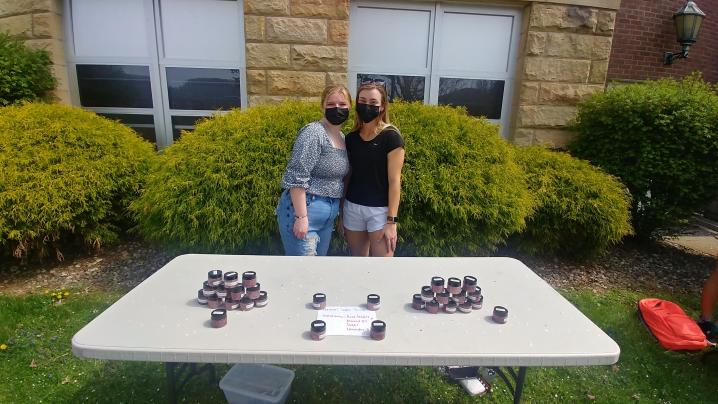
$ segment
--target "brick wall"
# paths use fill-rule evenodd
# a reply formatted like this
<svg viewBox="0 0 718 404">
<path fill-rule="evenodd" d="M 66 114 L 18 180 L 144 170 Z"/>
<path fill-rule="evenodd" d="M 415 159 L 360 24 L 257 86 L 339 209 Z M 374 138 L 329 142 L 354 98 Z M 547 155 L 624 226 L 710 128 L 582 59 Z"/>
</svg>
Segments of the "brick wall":
<svg viewBox="0 0 718 404">
<path fill-rule="evenodd" d="M 573 135 L 564 128 L 575 116 L 577 103 L 592 94 L 604 90 L 615 19 L 615 11 L 588 7 L 533 3 L 530 10 L 528 26 L 526 32 L 526 41 L 518 74 L 520 81 L 518 109 L 515 113 L 512 138 L 513 142 L 520 145 L 542 144 L 554 147 L 563 147 Z"/>
<path fill-rule="evenodd" d="M 707 16 L 704 20 L 697 42 L 690 50 L 688 59 L 680 59 L 670 66 L 664 66 L 662 60 L 666 51 L 678 52 L 681 48 L 677 42 L 672 16 L 685 2 L 685 0 L 622 0 L 616 20 L 613 48 L 608 73 L 609 80 L 637 80 L 654 79 L 667 76 L 683 76 L 693 71 L 700 70 L 708 81 L 718 82 L 718 0 L 696 0 L 696 4 Z"/>
<path fill-rule="evenodd" d="M 62 20 L 62 0 L 0 0 L 0 31 L 6 32 L 23 40 L 28 47 L 45 49 L 50 53 L 53 63 L 53 73 L 57 80 L 57 86 L 54 93 L 58 101 L 70 104 L 70 98 L 66 62 L 64 51 Z"/>
<path fill-rule="evenodd" d="M 325 85 L 336 83 L 347 85 L 348 45 L 348 0 L 244 0 L 245 11 L 246 59 L 249 102 L 249 106 L 270 102 L 275 102 L 287 98 L 295 98 L 317 100 Z"/>
</svg>

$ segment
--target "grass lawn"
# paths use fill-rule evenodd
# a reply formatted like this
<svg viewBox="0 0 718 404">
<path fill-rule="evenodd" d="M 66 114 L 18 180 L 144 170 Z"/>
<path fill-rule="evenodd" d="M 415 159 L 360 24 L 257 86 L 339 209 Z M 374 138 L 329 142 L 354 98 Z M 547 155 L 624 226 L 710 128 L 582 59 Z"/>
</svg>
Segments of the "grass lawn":
<svg viewBox="0 0 718 404">
<path fill-rule="evenodd" d="M 120 294 L 72 293 L 57 306 L 49 295 L 36 295 L 20 298 L 0 296 L 0 343 L 8 346 L 0 352 L 0 403 L 79 402 L 167 402 L 167 395 L 164 365 L 159 363 L 119 362 L 77 359 L 71 354 L 70 341 L 73 334 L 117 299 Z M 647 334 L 636 313 L 637 299 L 651 295 L 622 290 L 596 294 L 588 289 L 561 291 L 564 295 L 619 343 L 622 351 L 620 361 L 615 366 L 567 368 L 529 368 L 523 397 L 526 402 L 603 402 L 660 402 L 683 403 L 715 402 L 718 366 L 703 367 L 699 354 L 666 352 Z M 510 402 L 510 393 L 497 381 L 493 395 L 479 399 L 471 399 L 458 386 L 439 376 L 434 368 L 297 366 L 290 400 L 294 402 Z M 208 387 L 205 378 L 197 378 L 190 383 L 180 399 L 186 402 L 222 402 L 223 396 L 218 387 Z M 697 307 L 697 297 L 687 299 L 670 296 L 659 296 L 677 301 L 685 308 Z M 229 367 L 221 364 L 218 368 L 218 377 L 222 376 Z"/>
</svg>

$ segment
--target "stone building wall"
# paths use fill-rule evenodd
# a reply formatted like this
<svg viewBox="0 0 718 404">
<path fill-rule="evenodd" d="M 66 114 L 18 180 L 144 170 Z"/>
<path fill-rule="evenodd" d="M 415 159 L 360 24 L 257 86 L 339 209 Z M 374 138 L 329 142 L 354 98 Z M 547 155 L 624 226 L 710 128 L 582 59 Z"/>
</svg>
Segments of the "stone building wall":
<svg viewBox="0 0 718 404">
<path fill-rule="evenodd" d="M 62 13 L 63 9 L 61 0 L 0 0 L 0 32 L 6 32 L 23 40 L 28 47 L 45 49 L 50 53 L 53 63 L 53 73 L 57 80 L 57 86 L 54 94 L 58 101 L 64 103 L 71 103 L 66 62 L 64 54 L 64 39 L 62 23 Z"/>
<path fill-rule="evenodd" d="M 616 15 L 614 10 L 590 7 L 540 3 L 532 3 L 530 9 L 520 70 L 516 75 L 519 82 L 518 108 L 514 108 L 513 142 L 520 145 L 542 144 L 554 147 L 564 147 L 573 135 L 564 128 L 575 116 L 577 103 L 594 93 L 604 90 Z"/>
<path fill-rule="evenodd" d="M 349 0 L 245 0 L 244 5 L 245 16 L 246 60 L 249 106 L 278 101 L 286 98 L 317 99 L 326 84 L 347 84 L 348 54 L 348 36 Z"/>
</svg>

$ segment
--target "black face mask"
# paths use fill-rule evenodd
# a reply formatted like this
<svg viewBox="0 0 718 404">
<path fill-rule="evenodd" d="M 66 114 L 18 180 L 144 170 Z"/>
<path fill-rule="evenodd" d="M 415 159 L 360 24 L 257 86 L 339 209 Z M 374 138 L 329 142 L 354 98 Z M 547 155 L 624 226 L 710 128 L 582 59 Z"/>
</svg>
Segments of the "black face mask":
<svg viewBox="0 0 718 404">
<path fill-rule="evenodd" d="M 349 115 L 349 109 L 347 108 L 333 107 L 335 108 L 326 108 L 324 115 L 329 122 L 334 125 L 339 125 L 343 123 L 348 119 Z"/>
<path fill-rule="evenodd" d="M 365 123 L 371 122 L 372 121 L 379 116 L 380 112 L 380 107 L 378 106 L 361 103 L 356 103 L 356 111 L 360 119 Z"/>
</svg>

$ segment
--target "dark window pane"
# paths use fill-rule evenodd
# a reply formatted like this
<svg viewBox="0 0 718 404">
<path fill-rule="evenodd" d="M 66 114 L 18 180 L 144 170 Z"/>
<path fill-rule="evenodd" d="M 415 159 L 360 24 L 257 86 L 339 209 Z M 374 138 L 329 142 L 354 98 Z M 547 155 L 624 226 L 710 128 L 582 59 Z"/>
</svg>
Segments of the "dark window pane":
<svg viewBox="0 0 718 404">
<path fill-rule="evenodd" d="M 129 114 L 98 113 L 98 115 L 105 117 L 109 119 L 116 120 L 126 125 L 134 130 L 145 139 L 152 143 L 156 143 L 156 135 L 153 115 Z"/>
<path fill-rule="evenodd" d="M 172 116 L 171 119 L 172 122 L 173 138 L 175 141 L 179 139 L 181 134 L 181 130 L 190 131 L 194 130 L 195 123 L 205 118 L 205 116 Z"/>
<path fill-rule="evenodd" d="M 76 66 L 81 105 L 87 107 L 114 107 L 137 108 L 153 108 L 149 69 L 147 66 L 111 65 L 78 65 Z"/>
<path fill-rule="evenodd" d="M 228 109 L 241 106 L 240 75 L 240 69 L 189 68 L 169 67 L 166 70 L 170 109 L 205 110 Z"/>
<path fill-rule="evenodd" d="M 473 116 L 484 116 L 490 119 L 500 119 L 501 115 L 504 87 L 504 80 L 491 80 L 448 78 L 441 77 L 439 84 L 439 92 L 438 103 L 441 105 L 463 106 L 467 108 L 469 114 Z"/>
<path fill-rule="evenodd" d="M 376 74 L 357 74 L 357 89 L 363 83 L 376 81 L 383 82 L 390 102 L 395 99 L 399 99 L 407 101 L 424 101 L 425 77 L 421 76 L 384 75 Z"/>
</svg>

